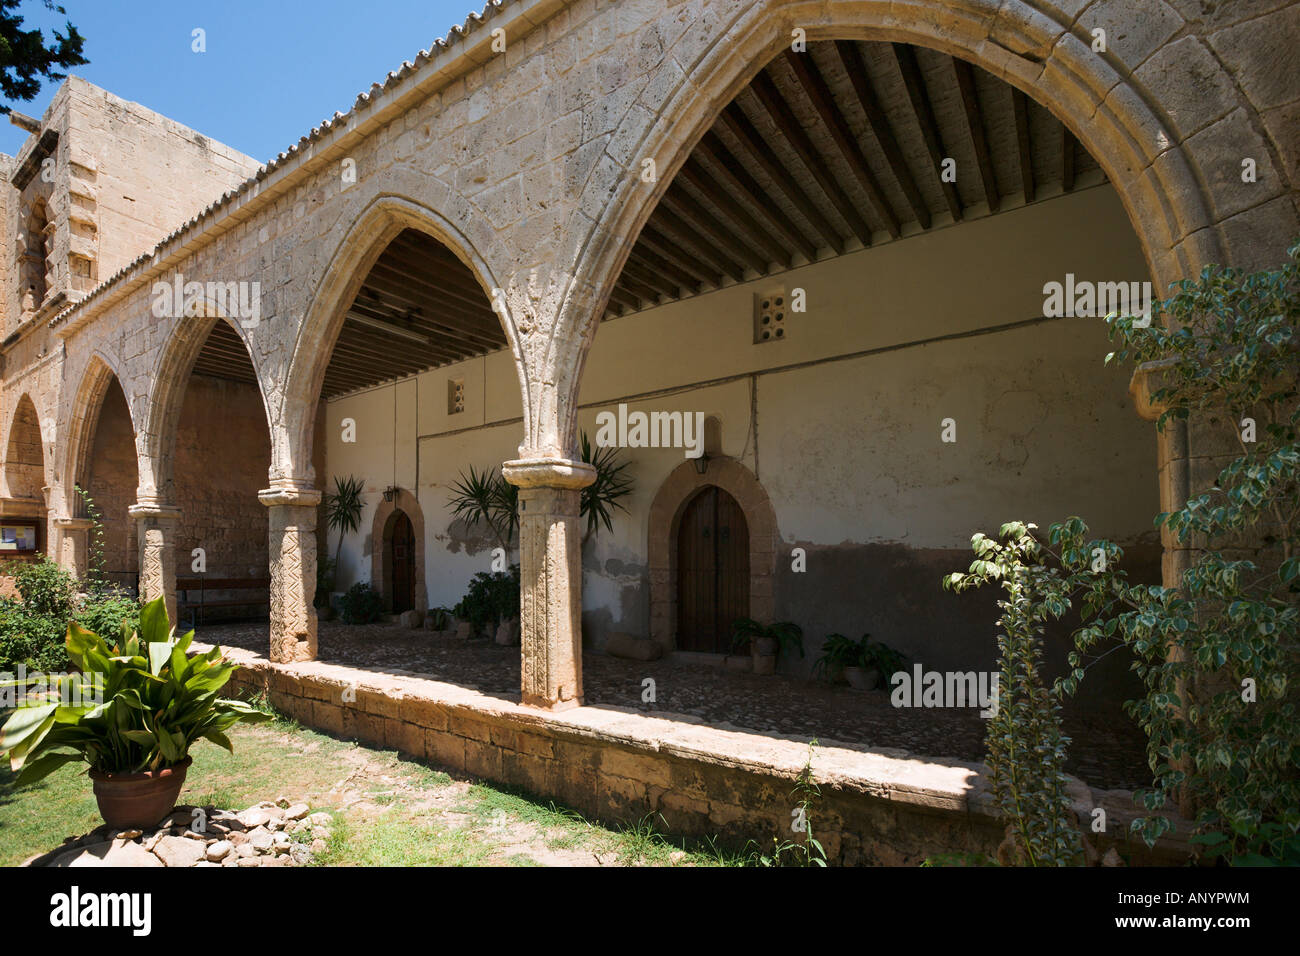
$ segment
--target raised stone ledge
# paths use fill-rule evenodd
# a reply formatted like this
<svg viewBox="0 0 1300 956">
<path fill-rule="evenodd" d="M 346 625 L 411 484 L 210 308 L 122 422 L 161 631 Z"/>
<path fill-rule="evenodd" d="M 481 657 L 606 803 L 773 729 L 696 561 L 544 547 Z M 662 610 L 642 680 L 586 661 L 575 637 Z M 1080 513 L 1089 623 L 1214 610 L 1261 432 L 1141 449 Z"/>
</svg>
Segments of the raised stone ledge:
<svg viewBox="0 0 1300 956">
<path fill-rule="evenodd" d="M 229 648 L 226 656 L 241 667 L 232 683 L 234 689 L 265 693 L 273 705 L 304 724 L 558 800 L 600 819 L 626 821 L 659 812 L 674 833 L 767 843 L 776 834 L 788 839 L 793 783 L 809 758 L 806 739 L 750 731 L 688 715 L 651 716 L 635 710 L 600 705 L 550 714 L 468 688 L 397 670 L 381 672 L 320 662 L 274 663 L 249 650 Z M 877 749 L 826 739 L 815 750 L 811 770 L 823 796 L 814 812 L 814 825 L 832 863 L 912 865 L 938 853 L 980 852 L 994 855 L 1005 829 L 994 813 L 983 765 Z M 1186 826 L 1154 853 L 1126 836 L 1134 812 L 1129 791 L 1097 791 L 1070 777 L 1070 790 L 1082 830 L 1089 833 L 1094 807 L 1107 810 L 1107 834 L 1093 835 L 1101 852 L 1117 844 L 1137 862 L 1176 864 L 1187 859 Z M 196 654 L 211 647 L 195 642 Z"/>
</svg>

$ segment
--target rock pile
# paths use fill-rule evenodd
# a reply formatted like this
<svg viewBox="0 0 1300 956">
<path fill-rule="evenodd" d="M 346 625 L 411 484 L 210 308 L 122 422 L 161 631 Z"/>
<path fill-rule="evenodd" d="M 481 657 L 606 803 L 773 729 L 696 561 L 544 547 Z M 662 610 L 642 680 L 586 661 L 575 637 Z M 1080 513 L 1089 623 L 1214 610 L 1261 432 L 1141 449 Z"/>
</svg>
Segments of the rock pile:
<svg viewBox="0 0 1300 956">
<path fill-rule="evenodd" d="M 216 867 L 291 866 L 308 864 L 328 847 L 334 819 L 326 812 L 309 813 L 309 805 L 282 800 L 263 802 L 239 812 L 207 807 L 178 806 L 156 828 L 121 830 L 104 825 L 81 837 L 71 837 L 55 850 L 29 859 L 24 866 L 77 867 L 123 866 L 138 867 Z"/>
</svg>

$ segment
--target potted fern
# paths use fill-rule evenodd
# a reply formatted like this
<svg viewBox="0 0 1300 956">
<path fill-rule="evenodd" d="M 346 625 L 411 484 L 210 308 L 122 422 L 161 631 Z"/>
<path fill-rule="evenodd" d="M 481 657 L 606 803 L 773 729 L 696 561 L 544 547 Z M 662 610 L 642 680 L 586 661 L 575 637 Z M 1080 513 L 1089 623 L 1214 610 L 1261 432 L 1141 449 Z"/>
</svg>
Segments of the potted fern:
<svg viewBox="0 0 1300 956">
<path fill-rule="evenodd" d="M 790 621 L 762 624 L 750 618 L 739 618 L 732 624 L 732 649 L 741 653 L 747 648 L 752 656 L 754 674 L 770 675 L 774 673 L 777 658 L 781 652 L 793 649 L 798 651 L 800 658 L 805 657 L 802 642 L 802 628 Z"/>
<path fill-rule="evenodd" d="M 191 763 L 189 747 L 205 738 L 231 751 L 232 745 L 225 732 L 238 721 L 260 722 L 271 718 L 243 702 L 218 696 L 237 667 L 226 662 L 219 647 L 203 655 L 187 655 L 194 631 L 175 637 L 161 596 L 142 607 L 138 633 L 124 623 L 114 645 L 72 622 L 68 627 L 65 646 L 77 672 L 52 679 L 48 693 L 24 700 L 0 729 L 0 755 L 7 755 L 19 787 L 36 782 L 68 762 L 87 762 L 101 816 L 113 828 L 142 828 L 154 826 L 173 809 Z"/>
</svg>

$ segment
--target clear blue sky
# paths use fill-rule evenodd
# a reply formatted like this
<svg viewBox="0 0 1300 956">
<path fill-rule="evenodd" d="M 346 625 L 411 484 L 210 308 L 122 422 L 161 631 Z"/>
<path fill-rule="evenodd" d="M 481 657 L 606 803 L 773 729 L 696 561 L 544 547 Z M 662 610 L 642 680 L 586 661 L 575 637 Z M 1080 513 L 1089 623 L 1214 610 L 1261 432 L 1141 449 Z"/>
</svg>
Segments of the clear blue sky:
<svg viewBox="0 0 1300 956">
<path fill-rule="evenodd" d="M 448 33 L 454 23 L 463 23 L 471 9 L 482 11 L 483 0 L 125 0 L 58 0 L 68 13 L 64 18 L 49 14 L 40 0 L 24 0 L 18 11 L 25 17 L 23 28 L 59 26 L 69 18 L 85 38 L 86 64 L 70 71 L 128 100 L 133 100 L 264 162 L 273 157 L 334 112 L 349 110 L 357 94 Z M 14 156 L 28 135 L 0 116 L 0 151 Z M 58 84 L 48 82 L 34 100 L 7 104 L 28 115 L 41 116 Z M 206 53 L 191 52 L 193 29 L 206 30 Z"/>
</svg>

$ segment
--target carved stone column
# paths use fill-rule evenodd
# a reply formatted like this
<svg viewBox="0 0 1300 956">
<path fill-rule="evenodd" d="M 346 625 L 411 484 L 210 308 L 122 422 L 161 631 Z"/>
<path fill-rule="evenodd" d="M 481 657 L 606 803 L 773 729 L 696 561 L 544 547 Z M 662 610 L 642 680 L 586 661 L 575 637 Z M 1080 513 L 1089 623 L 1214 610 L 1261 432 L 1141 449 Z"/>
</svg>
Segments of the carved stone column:
<svg viewBox="0 0 1300 956">
<path fill-rule="evenodd" d="M 582 705 L 581 580 L 581 529 L 579 519 L 580 489 L 594 482 L 595 470 L 584 462 L 550 458 L 506 462 L 502 467 L 505 478 L 520 488 L 521 650 L 522 703 L 554 711 Z"/>
<path fill-rule="evenodd" d="M 57 517 L 53 519 L 53 526 L 58 530 L 60 540 L 57 559 L 60 566 L 73 574 L 80 580 L 86 580 L 89 570 L 90 530 L 95 523 L 89 518 Z"/>
<path fill-rule="evenodd" d="M 140 600 L 147 602 L 160 596 L 164 597 L 168 616 L 174 626 L 177 622 L 176 593 L 176 558 L 175 549 L 176 531 L 181 513 L 178 507 L 153 501 L 143 501 L 131 506 L 127 512 L 137 521 L 137 536 L 139 551 Z"/>
<path fill-rule="evenodd" d="M 285 662 L 314 660 L 317 652 L 317 618 L 314 606 L 317 566 L 317 544 L 316 539 L 317 509 L 322 497 L 321 492 L 305 484 L 287 480 L 260 492 L 259 498 L 269 509 L 270 615 L 270 656 L 272 661 Z"/>
</svg>

